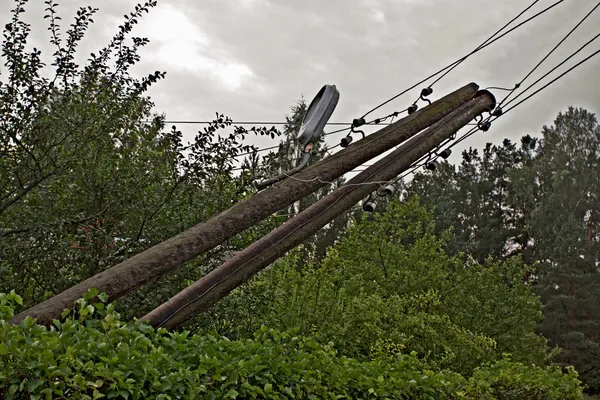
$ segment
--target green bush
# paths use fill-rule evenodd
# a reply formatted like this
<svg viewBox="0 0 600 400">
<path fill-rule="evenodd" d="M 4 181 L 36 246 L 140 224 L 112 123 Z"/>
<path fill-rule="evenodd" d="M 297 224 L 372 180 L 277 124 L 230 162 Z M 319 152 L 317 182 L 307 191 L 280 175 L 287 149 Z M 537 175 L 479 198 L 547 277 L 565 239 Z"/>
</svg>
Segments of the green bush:
<svg viewBox="0 0 600 400">
<path fill-rule="evenodd" d="M 529 286 L 522 283 L 531 269 L 516 258 L 483 264 L 449 255 L 444 249 L 448 236 L 435 236 L 433 214 L 414 198 L 403 202 L 391 201 L 384 212 L 370 215 L 352 225 L 345 236 L 329 250 L 324 260 L 311 262 L 299 251 L 293 251 L 247 285 L 234 292 L 213 309 L 208 317 L 202 316 L 197 326 L 235 338 L 249 337 L 263 324 L 281 331 L 299 328 L 300 334 L 310 336 L 323 343 L 332 341 L 344 356 L 369 360 L 374 343 L 382 340 L 392 342 L 409 352 L 414 351 L 431 366 L 438 369 L 449 369 L 464 375 L 471 375 L 478 366 L 501 358 L 504 353 L 513 354 L 513 360 L 529 364 L 547 365 L 552 354 L 544 338 L 535 334 L 536 321 L 541 317 L 541 303 Z"/>
<path fill-rule="evenodd" d="M 0 295 L 0 399 L 97 399 L 101 398 L 150 399 L 218 399 L 227 398 L 250 399 L 337 399 L 390 398 L 415 399 L 522 398 L 521 393 L 541 393 L 551 400 L 557 391 L 564 393 L 563 399 L 579 398 L 581 390 L 574 371 L 565 376 L 557 372 L 513 363 L 509 360 L 478 370 L 473 378 L 467 379 L 452 371 L 434 371 L 412 354 L 393 354 L 384 352 L 369 362 L 338 356 L 331 344 L 322 345 L 307 337 L 298 337 L 291 333 L 282 333 L 263 327 L 250 339 L 232 341 L 214 334 L 191 335 L 187 332 L 169 332 L 163 329 L 156 330 L 138 321 L 123 323 L 111 304 L 105 305 L 106 297 L 90 290 L 84 298 L 77 301 L 74 311 L 65 311 L 63 322 L 56 320 L 49 329 L 28 318 L 19 325 L 11 325 L 7 321 L 14 313 L 14 305 L 21 300 L 14 292 Z"/>
<path fill-rule="evenodd" d="M 534 365 L 530 366 L 512 361 L 508 357 L 487 367 L 477 369 L 470 380 L 468 391 L 469 397 L 480 399 L 511 399 L 534 400 L 540 399 L 555 400 L 582 398 L 581 389 L 579 385 L 578 375 L 574 368 L 568 367 L 565 375 L 558 366 L 545 368 L 541 368 Z"/>
</svg>

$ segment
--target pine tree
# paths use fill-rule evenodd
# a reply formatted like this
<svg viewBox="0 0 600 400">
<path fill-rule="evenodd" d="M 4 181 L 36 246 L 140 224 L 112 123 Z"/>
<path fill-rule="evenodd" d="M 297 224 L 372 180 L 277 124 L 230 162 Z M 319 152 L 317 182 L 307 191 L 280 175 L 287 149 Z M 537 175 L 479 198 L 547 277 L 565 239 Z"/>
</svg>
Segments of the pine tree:
<svg viewBox="0 0 600 400">
<path fill-rule="evenodd" d="M 541 332 L 564 350 L 560 358 L 564 363 L 575 365 L 585 383 L 595 390 L 600 390 L 600 346 L 598 340 L 600 329 L 600 275 L 598 270 L 599 252 L 598 221 L 600 209 L 600 130 L 595 115 L 584 110 L 570 107 L 567 112 L 558 114 L 553 127 L 543 127 L 543 137 L 536 151 L 534 162 L 514 174 L 516 191 L 515 200 L 520 202 L 531 211 L 527 217 L 527 231 L 533 240 L 535 251 L 534 257 L 539 261 L 537 291 L 543 299 L 545 319 L 540 327 Z"/>
<path fill-rule="evenodd" d="M 412 181 L 406 185 L 403 196 L 417 195 L 423 203 L 436 208 L 436 229 L 439 234 L 451 228 L 454 232 L 453 240 L 448 244 L 449 250 L 454 254 L 465 252 L 473 256 L 481 264 L 489 257 L 497 259 L 527 251 L 528 240 L 524 237 L 524 213 L 510 201 L 511 183 L 509 173 L 514 168 L 530 162 L 531 156 L 530 148 L 536 142 L 528 136 L 523 138 L 520 147 L 508 140 L 504 140 L 500 147 L 487 143 L 481 155 L 477 149 L 470 149 L 463 152 L 461 164 L 456 168 L 445 161 L 434 172 L 418 173 Z"/>
<path fill-rule="evenodd" d="M 600 130 L 595 115 L 583 109 L 569 108 L 567 112 L 559 114 L 553 126 L 543 128 L 541 140 L 526 136 L 522 138 L 520 148 L 506 139 L 501 146 L 486 145 L 481 155 L 476 148 L 463 152 L 463 160 L 458 168 L 444 163 L 432 173 L 419 173 L 406 187 L 404 195 L 418 195 L 423 203 L 436 208 L 436 229 L 438 233 L 452 227 L 454 235 L 448 246 L 452 253 L 470 253 L 480 262 L 489 257 L 500 259 L 513 254 L 521 254 L 527 264 L 536 265 L 536 271 L 526 282 L 533 284 L 544 304 L 544 319 L 538 330 L 563 350 L 558 359 L 566 365 L 575 365 L 582 379 L 593 391 L 600 392 L 600 346 L 598 340 L 600 329 L 600 279 L 598 267 L 600 245 L 598 221 L 600 216 Z"/>
</svg>

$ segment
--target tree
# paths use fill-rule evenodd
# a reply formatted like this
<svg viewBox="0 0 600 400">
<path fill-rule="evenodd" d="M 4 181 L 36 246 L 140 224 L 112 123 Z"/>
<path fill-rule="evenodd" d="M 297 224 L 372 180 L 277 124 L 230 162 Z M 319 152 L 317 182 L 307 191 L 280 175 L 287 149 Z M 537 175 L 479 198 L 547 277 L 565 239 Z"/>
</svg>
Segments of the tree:
<svg viewBox="0 0 600 400">
<path fill-rule="evenodd" d="M 166 239 L 196 223 L 211 216 L 247 195 L 250 181 L 248 174 L 234 176 L 231 172 L 236 155 L 255 149 L 242 143 L 246 133 L 237 129 L 227 135 L 220 134 L 231 126 L 231 120 L 219 114 L 211 124 L 197 134 L 191 143 L 185 143 L 176 127 L 165 131 L 164 117 L 153 112 L 153 103 L 144 95 L 149 87 L 165 76 L 163 72 L 155 72 L 142 79 L 131 78 L 129 71 L 139 60 L 138 49 L 148 43 L 147 39 L 129 37 L 136 22 L 157 3 L 152 1 L 136 6 L 107 46 L 95 53 L 81 66 L 74 62 L 77 48 L 98 9 L 88 7 L 81 8 L 70 28 L 62 36 L 56 2 L 46 1 L 51 43 L 56 48 L 51 61 L 44 64 L 40 50 L 28 48 L 30 26 L 22 21 L 26 1 L 16 1 L 12 19 L 5 27 L 1 54 L 5 61 L 0 89 L 0 291 L 19 290 L 28 305 L 41 301 L 156 243 Z M 168 292 L 171 284 L 186 280 L 172 277 L 157 292 Z M 234 243 L 219 248 L 221 257 Z M 196 279 L 199 273 L 196 267 L 191 279 Z"/>
<path fill-rule="evenodd" d="M 595 115 L 583 109 L 570 107 L 567 111 L 558 115 L 553 126 L 543 128 L 542 136 L 532 164 L 512 173 L 515 184 L 514 201 L 526 205 L 535 204 L 528 216 L 526 229 L 535 244 L 535 256 L 539 263 L 536 290 L 543 300 L 545 318 L 540 327 L 541 332 L 564 350 L 561 356 L 562 363 L 575 365 L 586 384 L 596 391 L 600 390 L 600 371 L 597 364 L 600 359 L 600 345 L 597 338 L 600 328 L 600 314 L 597 305 L 600 300 L 599 246 L 597 221 L 600 209 L 600 148 L 599 144 L 600 130 Z"/>
<path fill-rule="evenodd" d="M 416 174 L 413 180 L 406 185 L 403 196 L 417 195 L 425 206 L 436 208 L 436 231 L 440 233 L 448 229 L 453 229 L 453 235 L 447 247 L 452 254 L 463 252 L 470 254 L 479 262 L 483 262 L 489 257 L 500 259 L 521 253 L 527 263 L 531 261 L 529 242 L 525 228 L 525 210 L 510 200 L 510 194 L 514 191 L 509 173 L 514 169 L 530 163 L 536 140 L 528 136 L 524 136 L 519 147 L 506 138 L 500 147 L 487 143 L 481 155 L 477 149 L 470 149 L 463 152 L 461 164 L 456 168 L 445 161 L 433 172 Z"/>
<path fill-rule="evenodd" d="M 332 341 L 341 353 L 352 357 L 369 358 L 379 349 L 394 352 L 415 351 L 432 366 L 468 373 L 483 362 L 501 358 L 502 353 L 511 352 L 517 358 L 527 362 L 546 363 L 548 355 L 544 339 L 534 333 L 541 306 L 539 300 L 523 282 L 526 269 L 518 259 L 480 264 L 472 260 L 466 263 L 442 250 L 449 236 L 439 237 L 435 236 L 433 214 L 418 204 L 418 200 L 413 198 L 405 203 L 391 202 L 387 210 L 352 225 L 347 237 L 334 246 L 323 261 L 307 259 L 301 252 L 294 252 L 255 279 L 244 291 L 235 292 L 229 301 L 231 307 L 237 299 L 237 313 L 202 327 L 213 328 L 233 338 L 247 336 L 262 324 L 285 330 L 299 327 L 301 334 L 309 334 L 324 342 Z"/>
<path fill-rule="evenodd" d="M 462 164 L 458 168 L 445 164 L 432 174 L 419 174 L 407 186 L 405 193 L 420 195 L 424 204 L 436 207 L 436 231 L 452 228 L 454 234 L 447 247 L 453 254 L 472 253 L 480 261 L 488 255 L 501 260 L 513 254 L 520 254 L 526 263 L 536 267 L 527 278 L 543 301 L 544 318 L 538 328 L 549 339 L 551 344 L 562 348 L 563 352 L 558 360 L 567 365 L 575 365 L 592 391 L 600 391 L 598 362 L 600 355 L 597 339 L 600 317 L 596 312 L 599 294 L 597 221 L 598 209 L 598 125 L 595 115 L 585 110 L 570 107 L 567 112 L 559 114 L 553 126 L 543 128 L 543 137 L 538 140 L 528 135 L 522 138 L 520 149 L 505 139 L 502 146 L 487 145 L 481 157 L 474 148 L 464 152 Z"/>
</svg>

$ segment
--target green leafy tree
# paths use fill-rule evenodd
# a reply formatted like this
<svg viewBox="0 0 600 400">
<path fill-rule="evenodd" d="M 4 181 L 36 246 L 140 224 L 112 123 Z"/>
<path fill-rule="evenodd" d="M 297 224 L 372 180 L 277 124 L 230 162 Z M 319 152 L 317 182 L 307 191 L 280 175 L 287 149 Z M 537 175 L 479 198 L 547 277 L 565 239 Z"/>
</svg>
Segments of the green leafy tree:
<svg viewBox="0 0 600 400">
<path fill-rule="evenodd" d="M 502 353 L 513 353 L 517 359 L 529 362 L 545 363 L 550 355 L 543 339 L 535 334 L 535 323 L 541 316 L 539 300 L 523 282 L 527 269 L 515 258 L 502 262 L 489 262 L 483 265 L 472 259 L 466 263 L 459 257 L 450 256 L 444 249 L 448 236 L 435 236 L 433 215 L 418 203 L 416 198 L 405 203 L 391 202 L 386 211 L 367 218 L 351 227 L 347 237 L 331 249 L 323 261 L 306 259 L 301 252 L 295 252 L 260 276 L 238 297 L 240 309 L 248 311 L 211 327 L 233 337 L 245 336 L 264 323 L 279 329 L 299 328 L 301 333 L 313 335 L 320 341 L 333 341 L 340 351 L 347 356 L 369 358 L 378 347 L 397 352 L 415 351 L 431 365 L 468 373 L 483 362 L 501 358 Z"/>
<path fill-rule="evenodd" d="M 231 120 L 218 114 L 210 125 L 198 133 L 190 143 L 184 143 L 182 133 L 175 128 L 164 130 L 164 117 L 153 112 L 153 104 L 145 94 L 149 87 L 165 76 L 157 71 L 142 79 L 133 78 L 128 72 L 139 60 L 138 50 L 148 43 L 147 39 L 131 37 L 133 26 L 157 3 L 152 1 L 139 5 L 128 15 L 108 45 L 90 56 L 83 66 L 75 63 L 77 48 L 98 9 L 81 7 L 69 29 L 63 33 L 59 25 L 58 4 L 46 1 L 46 16 L 49 23 L 50 41 L 55 50 L 50 61 L 44 62 L 40 51 L 27 45 L 31 27 L 23 21 L 27 1 L 15 1 L 12 19 L 5 26 L 1 54 L 5 64 L 0 71 L 0 291 L 15 289 L 21 293 L 27 305 L 41 301 L 213 215 L 248 195 L 250 180 L 248 173 L 236 176 L 231 172 L 235 157 L 255 148 L 242 144 L 247 133 L 234 129 L 230 134 L 221 134 L 232 126 Z M 196 265 L 180 275 L 174 274 L 155 284 L 155 293 L 172 294 L 187 279 L 197 279 L 201 269 Z M 239 245 L 233 241 L 219 248 L 216 259 Z M 128 304 L 132 313 L 138 305 L 134 303 Z"/>
<path fill-rule="evenodd" d="M 559 114 L 553 126 L 543 128 L 543 137 L 539 140 L 528 136 L 522 137 L 519 149 L 506 139 L 501 146 L 486 145 L 482 156 L 474 149 L 464 152 L 462 164 L 457 168 L 447 164 L 430 174 L 419 174 L 407 186 L 405 193 L 419 195 L 424 204 L 435 207 L 437 232 L 452 228 L 453 236 L 446 247 L 454 254 L 462 252 L 471 253 L 480 261 L 489 255 L 497 259 L 503 259 L 513 254 L 521 254 L 525 262 L 536 267 L 527 279 L 542 298 L 544 318 L 538 330 L 563 350 L 559 359 L 566 365 L 575 365 L 592 392 L 599 390 L 598 348 L 597 337 L 600 320 L 597 310 L 599 287 L 597 262 L 598 258 L 597 220 L 598 210 L 598 124 L 595 116 L 587 111 L 571 107 L 567 112 Z"/>
</svg>

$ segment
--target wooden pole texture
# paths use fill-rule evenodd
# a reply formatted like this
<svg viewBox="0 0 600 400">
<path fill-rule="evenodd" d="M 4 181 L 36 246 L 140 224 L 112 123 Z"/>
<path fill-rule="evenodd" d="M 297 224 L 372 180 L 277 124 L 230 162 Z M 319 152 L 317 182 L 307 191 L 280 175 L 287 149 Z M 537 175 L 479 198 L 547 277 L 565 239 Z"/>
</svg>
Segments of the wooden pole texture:
<svg viewBox="0 0 600 400">
<path fill-rule="evenodd" d="M 75 301 L 92 287 L 108 294 L 110 300 L 114 300 L 135 289 L 145 283 L 179 267 L 280 210 L 324 186 L 326 181 L 332 181 L 373 158 L 398 145 L 452 112 L 475 96 L 479 87 L 473 82 L 406 117 L 352 144 L 345 149 L 295 175 L 293 180 L 289 178 L 275 186 L 262 191 L 215 216 L 104 271 L 15 316 L 10 322 L 19 324 L 27 315 L 38 319 L 38 323 L 49 325 L 54 318 L 59 318 L 63 309 L 72 307 Z"/>
<path fill-rule="evenodd" d="M 156 327 L 174 328 L 211 306 L 234 289 L 297 245 L 301 243 L 335 218 L 353 206 L 384 182 L 394 179 L 421 157 L 436 147 L 484 111 L 491 111 L 495 105 L 494 95 L 487 91 L 480 91 L 476 97 L 452 112 L 423 132 L 407 141 L 391 153 L 343 185 L 285 223 L 272 232 L 238 253 L 223 264 L 142 318 Z"/>
</svg>

